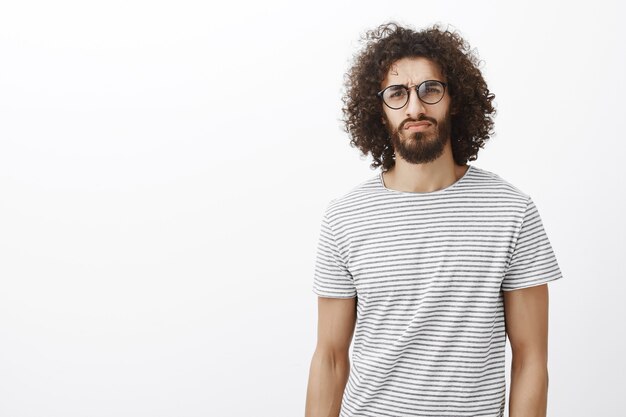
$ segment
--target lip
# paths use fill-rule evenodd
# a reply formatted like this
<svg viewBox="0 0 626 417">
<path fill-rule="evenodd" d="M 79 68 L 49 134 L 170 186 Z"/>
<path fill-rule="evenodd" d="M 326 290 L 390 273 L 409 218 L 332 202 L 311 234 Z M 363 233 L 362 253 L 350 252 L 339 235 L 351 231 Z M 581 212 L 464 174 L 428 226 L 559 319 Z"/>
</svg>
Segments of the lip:
<svg viewBox="0 0 626 417">
<path fill-rule="evenodd" d="M 405 130 L 415 130 L 417 131 L 424 130 L 431 126 L 431 123 L 427 122 L 422 122 L 418 123 L 409 123 L 405 128 Z"/>
</svg>

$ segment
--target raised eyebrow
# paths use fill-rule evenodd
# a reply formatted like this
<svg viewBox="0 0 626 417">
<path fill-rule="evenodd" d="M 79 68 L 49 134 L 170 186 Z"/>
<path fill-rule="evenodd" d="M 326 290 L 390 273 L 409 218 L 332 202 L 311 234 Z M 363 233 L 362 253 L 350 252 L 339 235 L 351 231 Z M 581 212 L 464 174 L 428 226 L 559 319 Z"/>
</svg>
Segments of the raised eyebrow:
<svg viewBox="0 0 626 417">
<path fill-rule="evenodd" d="M 389 88 L 393 87 L 404 86 L 403 84 L 392 84 L 388 85 L 384 87 L 383 87 L 381 91 L 383 91 Z"/>
<path fill-rule="evenodd" d="M 429 78 L 415 84 L 413 84 L 413 86 L 417 86 L 420 85 L 425 82 L 430 81 L 435 81 L 444 82 L 433 78 Z M 404 84 L 391 84 L 384 88 L 388 88 L 394 86 L 403 86 L 407 88 L 409 88 L 408 82 Z"/>
</svg>

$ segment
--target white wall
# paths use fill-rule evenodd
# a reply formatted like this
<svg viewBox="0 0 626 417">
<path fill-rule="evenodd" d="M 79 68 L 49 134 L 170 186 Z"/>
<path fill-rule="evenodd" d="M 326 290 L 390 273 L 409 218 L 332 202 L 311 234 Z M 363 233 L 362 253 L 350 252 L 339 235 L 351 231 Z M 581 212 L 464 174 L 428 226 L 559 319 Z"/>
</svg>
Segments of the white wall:
<svg viewBox="0 0 626 417">
<path fill-rule="evenodd" d="M 565 278 L 550 285 L 549 416 L 619 416 L 625 385 L 624 301 L 625 202 L 623 185 L 625 65 L 623 12 L 617 2 L 594 1 L 588 8 L 564 2 L 400 2 L 360 1 L 345 2 L 197 2 L 131 1 L 84 2 L 6 1 L 0 8 L 0 417 L 197 416 L 302 416 L 310 361 L 315 346 L 317 299 L 311 290 L 316 242 L 323 208 L 330 199 L 373 174 L 366 159 L 350 146 L 339 122 L 343 76 L 365 30 L 392 18 L 418 29 L 439 22 L 452 25 L 478 50 L 489 87 L 497 96 L 496 134 L 473 164 L 497 173 L 534 197 Z"/>
</svg>

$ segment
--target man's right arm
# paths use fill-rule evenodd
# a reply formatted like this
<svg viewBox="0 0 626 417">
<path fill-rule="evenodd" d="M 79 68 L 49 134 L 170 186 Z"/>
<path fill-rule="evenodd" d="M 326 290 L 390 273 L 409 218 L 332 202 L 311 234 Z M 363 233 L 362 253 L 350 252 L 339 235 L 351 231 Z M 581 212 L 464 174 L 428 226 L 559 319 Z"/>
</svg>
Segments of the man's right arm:
<svg viewBox="0 0 626 417">
<path fill-rule="evenodd" d="M 343 395 L 350 371 L 349 350 L 356 322 L 356 308 L 357 298 L 334 298 L 318 297 L 318 320 L 317 345 L 311 362 L 306 399 L 305 417 L 339 417 Z"/>
</svg>

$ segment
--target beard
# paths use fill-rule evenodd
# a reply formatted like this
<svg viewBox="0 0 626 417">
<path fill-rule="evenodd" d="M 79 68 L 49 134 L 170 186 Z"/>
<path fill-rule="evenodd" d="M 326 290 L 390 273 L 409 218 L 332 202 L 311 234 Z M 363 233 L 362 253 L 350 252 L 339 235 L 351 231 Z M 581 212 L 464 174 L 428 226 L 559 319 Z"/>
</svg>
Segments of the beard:
<svg viewBox="0 0 626 417">
<path fill-rule="evenodd" d="M 447 112 L 443 119 L 438 123 L 433 119 L 428 119 L 422 118 L 417 121 L 427 121 L 432 124 L 425 130 L 412 132 L 404 130 L 404 125 L 410 122 L 416 122 L 415 120 L 407 119 L 400 124 L 398 129 L 395 129 L 390 133 L 391 143 L 396 154 L 408 163 L 417 164 L 432 162 L 438 158 L 443 154 L 446 145 L 450 138 L 451 128 L 449 115 Z"/>
</svg>

